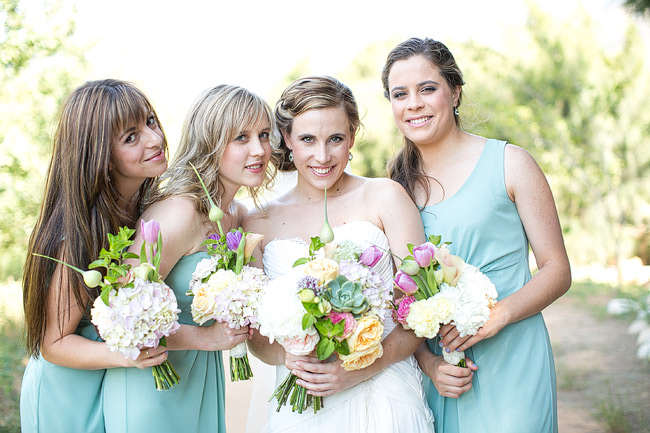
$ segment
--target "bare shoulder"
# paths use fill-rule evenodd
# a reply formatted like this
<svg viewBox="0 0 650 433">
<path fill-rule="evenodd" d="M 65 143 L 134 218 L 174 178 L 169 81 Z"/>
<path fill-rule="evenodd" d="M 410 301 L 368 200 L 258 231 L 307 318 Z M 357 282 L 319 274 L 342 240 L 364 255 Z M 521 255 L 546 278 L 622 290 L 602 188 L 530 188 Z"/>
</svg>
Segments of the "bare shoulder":
<svg viewBox="0 0 650 433">
<path fill-rule="evenodd" d="M 391 179 L 381 177 L 383 178 L 366 178 L 366 182 L 364 184 L 365 191 L 364 193 L 368 195 L 372 195 L 376 198 L 380 198 L 382 202 L 387 200 L 400 202 L 405 201 L 412 202 L 406 191 L 399 183 Z"/>
<path fill-rule="evenodd" d="M 521 147 L 511 144 L 507 144 L 505 149 L 504 166 L 506 186 L 509 196 L 513 200 L 519 190 L 523 188 L 528 189 L 534 189 L 547 186 L 547 182 L 544 174 L 535 160 L 529 152 Z"/>
<path fill-rule="evenodd" d="M 165 237 L 169 237 L 174 233 L 181 232 L 185 233 L 189 232 L 193 232 L 201 229 L 201 218 L 192 200 L 186 197 L 178 196 L 173 196 L 154 203 L 147 208 L 141 216 L 141 219 L 147 220 L 154 219 L 158 221 Z"/>
</svg>

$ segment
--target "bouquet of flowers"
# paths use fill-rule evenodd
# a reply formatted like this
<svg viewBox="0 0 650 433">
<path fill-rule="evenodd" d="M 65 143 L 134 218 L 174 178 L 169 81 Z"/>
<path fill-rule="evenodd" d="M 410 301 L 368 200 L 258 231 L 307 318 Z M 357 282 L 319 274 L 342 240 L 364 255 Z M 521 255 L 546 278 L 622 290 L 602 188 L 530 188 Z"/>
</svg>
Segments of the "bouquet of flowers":
<svg viewBox="0 0 650 433">
<path fill-rule="evenodd" d="M 187 294 L 193 297 L 191 308 L 193 320 L 200 324 L 213 319 L 220 322 L 226 322 L 230 327 L 238 329 L 243 326 L 257 327 L 257 310 L 261 293 L 269 278 L 259 269 L 247 265 L 252 259 L 253 250 L 262 239 L 262 235 L 246 232 L 240 228 L 224 233 L 221 224 L 223 213 L 212 201 L 196 169 L 194 169 L 211 203 L 210 219 L 218 224 L 219 234 L 210 236 L 203 244 L 207 245 L 209 257 L 199 262 L 192 276 Z M 245 341 L 230 349 L 230 367 L 231 381 L 247 380 L 253 377 L 247 355 L 247 347 Z"/>
<path fill-rule="evenodd" d="M 418 246 L 408 245 L 411 255 L 403 259 L 400 269 L 394 279 L 396 287 L 406 295 L 395 301 L 393 316 L 395 321 L 407 329 L 413 330 L 418 337 L 434 338 L 442 325 L 450 323 L 456 327 L 461 337 L 476 334 L 489 318 L 490 308 L 495 305 L 497 297 L 496 288 L 489 278 L 475 267 L 464 262 L 460 257 L 450 254 L 446 244 L 441 245 L 439 236 L 430 236 L 427 242 Z M 456 352 L 448 353 L 443 351 L 443 357 L 450 364 L 465 367 L 464 352 Z"/>
<path fill-rule="evenodd" d="M 261 300 L 258 315 L 260 326 L 260 334 L 268 337 L 271 343 L 276 340 L 290 353 L 297 355 L 307 355 L 315 349 L 317 357 L 321 360 L 327 359 L 336 351 L 344 369 L 349 371 L 367 367 L 382 355 L 383 316 L 389 301 L 390 287 L 385 287 L 380 275 L 371 269 L 381 259 L 382 253 L 376 246 L 369 246 L 365 251 L 355 243 L 346 240 L 339 245 L 332 244 L 333 234 L 327 220 L 321 234 L 329 243 L 324 243 L 321 237 L 312 237 L 308 257 L 297 260 L 293 266 L 303 268 L 290 275 L 277 278 L 269 283 Z M 313 404 L 315 414 L 322 406 L 322 398 L 307 395 L 305 388 L 296 384 L 296 377 L 290 373 L 271 397 L 278 400 L 277 412 L 289 400 L 293 411 L 300 413 Z M 323 254 L 317 257 L 317 251 L 323 249 Z"/>
<path fill-rule="evenodd" d="M 91 311 L 92 323 L 97 327 L 99 335 L 106 343 L 111 351 L 120 351 L 128 358 L 135 360 L 140 354 L 140 349 L 156 347 L 160 345 L 166 346 L 166 337 L 179 330 L 177 302 L 173 292 L 163 281 L 158 271 L 162 241 L 159 224 L 153 220 L 146 222 L 141 219 L 141 228 L 144 240 L 140 256 L 126 251 L 133 242 L 130 238 L 136 231 L 123 226 L 116 235 L 108 234 L 109 250 L 102 249 L 98 259 L 90 264 L 89 269 L 106 267 L 106 274 L 102 279 L 102 274 L 94 270 L 84 271 L 53 259 L 83 274 L 85 283 L 91 287 L 102 286 L 101 295 L 95 300 Z M 169 361 L 151 368 L 157 390 L 167 390 L 179 383 L 180 378 Z M 131 270 L 131 264 L 124 264 L 123 260 L 140 258 L 140 265 Z M 150 251 L 150 261 L 147 255 L 147 246 Z"/>
</svg>

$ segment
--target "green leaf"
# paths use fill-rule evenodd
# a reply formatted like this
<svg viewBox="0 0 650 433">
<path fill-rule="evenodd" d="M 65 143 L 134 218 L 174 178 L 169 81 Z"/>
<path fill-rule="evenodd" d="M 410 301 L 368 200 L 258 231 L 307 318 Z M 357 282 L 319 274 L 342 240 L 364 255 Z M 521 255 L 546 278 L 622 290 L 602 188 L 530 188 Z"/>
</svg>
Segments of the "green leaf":
<svg viewBox="0 0 650 433">
<path fill-rule="evenodd" d="M 440 244 L 441 240 L 441 236 L 439 235 L 431 235 L 428 237 L 428 241 L 437 246 Z"/>
<path fill-rule="evenodd" d="M 311 327 L 314 323 L 315 322 L 315 318 L 313 314 L 307 313 L 303 315 L 302 322 L 302 330 L 306 330 Z"/>
<path fill-rule="evenodd" d="M 124 260 L 129 259 L 139 259 L 139 256 L 136 254 L 131 252 L 127 252 L 123 254 L 123 258 Z"/>
<path fill-rule="evenodd" d="M 295 267 L 309 262 L 310 260 L 307 258 L 300 258 L 294 262 L 293 267 Z"/>
<path fill-rule="evenodd" d="M 350 353 L 349 347 L 348 343 L 346 339 L 345 339 L 341 341 L 336 340 L 336 348 L 335 350 L 341 355 L 349 355 Z"/>
<path fill-rule="evenodd" d="M 320 360 L 324 360 L 328 358 L 334 352 L 335 346 L 334 342 L 328 338 L 321 338 L 317 346 L 317 356 Z"/>
<path fill-rule="evenodd" d="M 100 295 L 103 302 L 108 306 L 109 304 L 109 294 L 112 289 L 112 287 L 110 286 L 104 286 L 102 289 L 101 294 L 102 295 Z"/>
</svg>

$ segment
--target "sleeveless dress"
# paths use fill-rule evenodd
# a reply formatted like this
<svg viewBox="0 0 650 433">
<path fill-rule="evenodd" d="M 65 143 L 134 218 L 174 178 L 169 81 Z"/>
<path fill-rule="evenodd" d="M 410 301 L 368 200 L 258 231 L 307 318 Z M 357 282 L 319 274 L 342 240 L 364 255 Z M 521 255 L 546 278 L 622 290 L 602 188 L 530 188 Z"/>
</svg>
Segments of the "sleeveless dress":
<svg viewBox="0 0 650 433">
<path fill-rule="evenodd" d="M 107 433 L 141 433 L 188 432 L 225 433 L 225 418 L 224 373 L 220 351 L 207 351 L 190 350 L 186 351 L 169 351 L 168 358 L 180 376 L 180 383 L 167 391 L 156 391 L 151 368 L 144 369 L 132 368 L 116 368 L 107 370 L 104 383 L 103 407 Z M 180 310 L 179 323 L 198 326 L 191 318 L 191 306 L 192 298 L 185 294 L 188 289 L 191 276 L 198 262 L 209 255 L 204 252 L 199 252 L 181 258 L 171 271 L 165 281 L 174 291 Z"/>
<path fill-rule="evenodd" d="M 394 433 L 433 432 L 433 417 L 427 405 L 422 386 L 422 375 L 413 355 L 404 360 L 389 366 L 373 377 L 353 387 L 332 396 L 324 397 L 324 406 L 316 415 L 310 410 L 301 414 L 291 412 L 291 406 L 286 406 L 276 413 L 276 401 L 271 402 L 268 432 L 311 432 L 328 431 L 358 433 L 362 432 L 383 433 Z M 308 245 L 301 239 L 275 239 L 266 245 L 263 257 L 263 262 L 266 273 L 272 279 L 290 273 L 295 259 L 308 256 Z M 346 240 L 354 241 L 364 249 L 371 245 L 376 245 L 383 250 L 388 250 L 388 242 L 384 233 L 372 223 L 365 221 L 356 221 L 333 229 L 335 235 L 334 242 Z M 391 282 L 393 274 L 391 256 L 385 253 L 381 260 L 374 268 L 382 277 L 385 282 Z M 284 365 L 277 365 L 276 370 L 275 386 L 279 385 L 289 372 Z M 395 327 L 388 311 L 384 321 L 384 337 Z"/>
<path fill-rule="evenodd" d="M 31 357 L 25 369 L 21 388 L 20 403 L 21 432 L 26 433 L 42 432 L 63 433 L 101 433 L 105 432 L 102 410 L 102 383 L 106 370 L 82 370 L 58 366 L 46 361 L 40 354 L 37 358 Z M 95 341 L 101 341 L 94 327 L 86 317 L 83 317 L 77 329 L 76 334 Z"/>
<path fill-rule="evenodd" d="M 486 433 L 490 432 L 509 433 L 525 433 L 558 432 L 555 371 L 552 351 L 548 334 L 542 315 L 538 314 L 507 326 L 492 338 L 480 342 L 464 352 L 480 367 L 475 373 L 471 390 L 457 399 L 441 397 L 429 379 L 425 378 L 425 388 L 430 406 L 435 415 L 437 431 L 447 433 Z M 459 256 L 485 273 L 496 286 L 500 300 L 519 290 L 531 277 L 528 261 L 528 241 L 516 207 L 507 194 L 504 175 L 505 142 L 489 139 L 486 144 L 477 164 L 470 176 L 458 192 L 443 202 L 424 208 L 421 213 L 426 235 L 441 235 L 443 241 L 453 242 L 449 247 L 451 253 Z M 442 354 L 437 339 L 427 341 L 434 354 Z"/>
</svg>

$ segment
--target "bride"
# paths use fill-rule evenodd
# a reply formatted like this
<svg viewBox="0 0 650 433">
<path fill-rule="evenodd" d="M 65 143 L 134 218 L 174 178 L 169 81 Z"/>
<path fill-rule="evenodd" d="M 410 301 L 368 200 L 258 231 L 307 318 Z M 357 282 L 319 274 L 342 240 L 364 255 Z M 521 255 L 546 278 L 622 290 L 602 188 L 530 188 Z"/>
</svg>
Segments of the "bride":
<svg viewBox="0 0 650 433">
<path fill-rule="evenodd" d="M 275 115 L 281 134 L 279 169 L 283 171 L 297 171 L 297 184 L 285 194 L 271 202 L 263 213 L 253 211 L 244 219 L 244 229 L 265 235 L 256 263 L 273 279 L 290 273 L 295 260 L 308 255 L 308 240 L 319 234 L 324 222 L 324 191 L 327 187 L 329 221 L 333 228 L 335 244 L 349 239 L 364 248 L 372 243 L 401 257 L 408 255 L 407 243 L 419 244 L 425 239 L 418 210 L 401 186 L 387 178 L 373 179 L 350 175 L 343 171 L 352 156 L 351 152 L 360 123 L 356 102 L 349 88 L 332 77 L 309 77 L 295 81 L 283 93 L 276 106 Z M 297 357 L 285 352 L 278 343 L 270 344 L 268 339 L 256 333 L 250 343 L 251 351 L 264 362 L 276 366 L 276 387 L 291 370 L 299 379 L 297 383 L 308 389 L 310 394 L 324 397 L 323 408 L 316 414 L 309 410 L 300 414 L 291 412 L 291 406 L 286 406 L 276 413 L 274 404 L 270 410 L 268 432 L 303 432 L 331 428 L 339 432 L 433 432 L 433 418 L 425 400 L 421 382 L 421 374 L 412 354 L 422 341 L 409 332 L 395 326 L 388 313 L 384 319 L 383 356 L 370 366 L 361 370 L 345 372 L 336 356 L 331 362 L 320 361 L 314 356 Z M 392 287 L 394 265 L 389 254 L 384 254 L 382 261 L 373 268 L 380 272 L 387 287 Z M 260 407 L 251 407 L 251 411 L 259 413 Z"/>
</svg>

